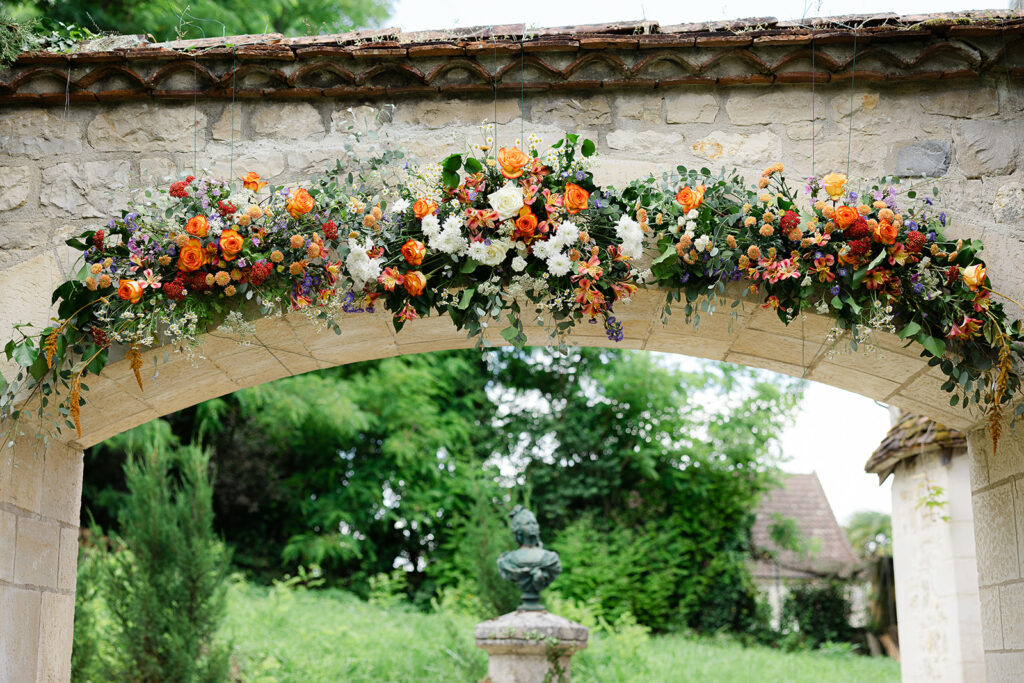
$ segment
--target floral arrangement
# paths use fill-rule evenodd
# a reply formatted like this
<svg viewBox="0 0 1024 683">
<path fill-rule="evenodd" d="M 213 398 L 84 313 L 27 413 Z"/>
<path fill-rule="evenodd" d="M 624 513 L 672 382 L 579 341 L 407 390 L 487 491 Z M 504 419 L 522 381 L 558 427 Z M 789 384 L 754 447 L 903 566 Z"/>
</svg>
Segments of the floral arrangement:
<svg viewBox="0 0 1024 683">
<path fill-rule="evenodd" d="M 340 333 L 341 314 L 388 308 L 398 330 L 409 320 L 442 313 L 473 336 L 503 316 L 509 323 L 501 335 L 511 344 L 525 344 L 524 317 L 532 316 L 557 339 L 581 322 L 602 324 L 609 339 L 620 340 L 624 332 L 613 311 L 641 286 L 666 289 L 667 304 L 684 301 L 686 317 L 699 316 L 698 301 L 722 295 L 728 282 L 737 281 L 788 324 L 809 308 L 836 318 L 838 330 L 851 330 L 854 345 L 881 329 L 914 343 L 949 377 L 950 405 L 985 404 L 994 443 L 998 440 L 1003 407 L 1021 387 L 1015 364 L 1024 336 L 1020 322 L 1009 324 L 1002 303 L 993 298 L 977 240 L 948 241 L 942 234 L 948 220 L 933 201 L 884 183 L 854 190 L 841 173 L 807 179 L 801 198 L 777 163 L 765 170 L 754 189 L 738 177 L 677 167 L 677 173 L 635 181 L 620 191 L 598 188 L 588 167 L 596 152 L 593 142 L 569 135 L 541 154 L 537 139 L 493 152 L 488 143 L 429 166 L 410 168 L 401 183 L 385 183 L 379 169 L 402 156 L 394 152 L 355 174 L 340 166 L 302 187 L 272 187 L 251 171 L 238 184 L 189 176 L 160 192 L 157 200 L 67 242 L 83 251 L 83 269 L 53 293 L 60 319 L 39 333 L 20 326 L 4 350 L 23 370 L 5 390 L 0 417 L 17 417 L 14 395 L 28 383 L 42 394 L 39 411 L 63 389 L 69 394 L 58 411 L 78 431 L 85 375 L 102 371 L 111 344 L 124 345 L 141 387 L 141 348 L 164 343 L 190 349 L 204 331 L 224 322 L 242 327 L 248 318 L 297 308 Z"/>
</svg>

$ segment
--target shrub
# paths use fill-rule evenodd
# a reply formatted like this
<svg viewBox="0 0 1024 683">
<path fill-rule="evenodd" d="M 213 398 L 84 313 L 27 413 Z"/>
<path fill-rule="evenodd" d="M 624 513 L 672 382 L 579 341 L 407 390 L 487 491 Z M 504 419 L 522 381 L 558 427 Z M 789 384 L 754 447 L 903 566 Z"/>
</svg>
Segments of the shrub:
<svg viewBox="0 0 1024 683">
<path fill-rule="evenodd" d="M 811 647 L 816 647 L 828 641 L 841 642 L 850 640 L 852 632 L 849 621 L 851 607 L 843 583 L 837 580 L 830 580 L 817 584 L 793 585 L 783 605 L 781 620 L 783 629 L 793 629 L 799 641 Z"/>
</svg>

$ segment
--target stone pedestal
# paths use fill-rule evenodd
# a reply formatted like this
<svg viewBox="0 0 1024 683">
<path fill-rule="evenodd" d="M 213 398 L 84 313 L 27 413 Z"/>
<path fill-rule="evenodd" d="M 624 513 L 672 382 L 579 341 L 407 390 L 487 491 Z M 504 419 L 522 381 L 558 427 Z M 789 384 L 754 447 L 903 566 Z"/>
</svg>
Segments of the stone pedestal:
<svg viewBox="0 0 1024 683">
<path fill-rule="evenodd" d="M 475 631 L 476 645 L 489 653 L 488 675 L 490 683 L 567 683 L 571 677 L 570 659 L 573 654 L 587 647 L 588 629 L 581 625 L 545 611 L 516 611 L 477 625 Z"/>
</svg>

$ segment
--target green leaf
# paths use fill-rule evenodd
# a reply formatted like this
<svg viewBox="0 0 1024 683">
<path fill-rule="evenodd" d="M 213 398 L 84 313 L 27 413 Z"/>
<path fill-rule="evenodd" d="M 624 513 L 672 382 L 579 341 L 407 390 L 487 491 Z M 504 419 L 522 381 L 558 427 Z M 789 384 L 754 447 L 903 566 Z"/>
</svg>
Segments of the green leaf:
<svg viewBox="0 0 1024 683">
<path fill-rule="evenodd" d="M 484 168 L 478 159 L 471 157 L 467 158 L 464 165 L 467 172 L 472 173 L 478 173 Z"/>
<path fill-rule="evenodd" d="M 842 310 L 843 304 L 841 299 L 838 295 L 833 297 L 830 302 L 832 307 L 838 310 Z"/>
<path fill-rule="evenodd" d="M 875 257 L 868 266 L 867 268 L 869 271 L 877 266 L 886 257 L 887 253 L 884 247 Z"/>
<path fill-rule="evenodd" d="M 465 263 L 464 262 L 459 271 L 464 274 L 468 274 L 474 272 L 479 266 L 481 264 L 473 259 L 467 259 Z"/>
<path fill-rule="evenodd" d="M 476 289 L 475 287 L 471 288 L 468 288 L 464 290 L 463 294 L 458 307 L 460 310 L 464 310 L 468 308 L 470 304 Z"/>
<path fill-rule="evenodd" d="M 856 271 L 853 276 L 852 281 L 855 287 L 859 285 L 863 280 L 867 273 L 869 268 L 865 267 Z"/>
<path fill-rule="evenodd" d="M 670 243 L 666 248 L 657 258 L 653 260 L 651 266 L 656 265 L 663 262 L 672 256 L 676 254 L 675 248 L 674 244 Z"/>
<path fill-rule="evenodd" d="M 507 342 L 511 344 L 515 344 L 516 340 L 519 336 L 519 330 L 512 326 L 509 326 L 501 331 L 501 335 Z"/>
<path fill-rule="evenodd" d="M 945 342 L 940 339 L 931 336 L 922 331 L 916 336 L 917 341 L 928 351 L 935 357 L 940 358 L 945 354 L 946 350 Z"/>
<path fill-rule="evenodd" d="M 460 181 L 459 174 L 444 168 L 442 172 L 442 179 L 446 187 L 451 188 L 457 187 Z"/>
<path fill-rule="evenodd" d="M 460 154 L 452 154 L 445 158 L 442 164 L 442 168 L 447 171 L 456 172 L 462 167 L 462 158 Z"/>
<path fill-rule="evenodd" d="M 31 341 L 27 340 L 15 346 L 13 350 L 13 360 L 23 367 L 30 367 L 38 357 L 38 353 Z"/>
<path fill-rule="evenodd" d="M 44 356 L 38 356 L 29 368 L 29 372 L 33 377 L 34 379 L 39 380 L 48 372 L 49 368 Z"/>
<path fill-rule="evenodd" d="M 859 314 L 861 312 L 862 308 L 854 299 L 851 294 L 843 296 L 843 300 L 851 309 L 855 314 Z"/>
<path fill-rule="evenodd" d="M 585 139 L 581 147 L 581 153 L 583 157 L 589 157 L 593 155 L 596 150 L 596 146 L 594 142 L 589 139 Z"/>
<path fill-rule="evenodd" d="M 903 340 L 916 335 L 922 331 L 922 328 L 920 324 L 912 321 L 908 325 L 898 332 L 898 336 Z"/>
</svg>

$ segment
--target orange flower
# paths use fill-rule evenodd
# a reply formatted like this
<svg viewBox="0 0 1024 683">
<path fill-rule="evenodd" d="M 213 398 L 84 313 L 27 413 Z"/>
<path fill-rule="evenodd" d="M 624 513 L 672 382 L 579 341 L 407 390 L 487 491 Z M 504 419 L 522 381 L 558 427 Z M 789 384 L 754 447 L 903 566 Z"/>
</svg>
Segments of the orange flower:
<svg viewBox="0 0 1024 683">
<path fill-rule="evenodd" d="M 699 208 L 702 204 L 705 192 L 705 186 L 701 185 L 691 189 L 689 186 L 684 186 L 676 195 L 675 199 L 682 207 L 684 212 L 688 212 L 694 209 Z"/>
<path fill-rule="evenodd" d="M 300 188 L 291 192 L 286 202 L 286 209 L 293 218 L 297 218 L 300 216 L 309 212 L 314 208 L 315 202 L 314 198 L 303 188 Z"/>
<path fill-rule="evenodd" d="M 134 280 L 120 279 L 117 293 L 119 297 L 131 303 L 137 303 L 141 300 L 143 292 L 143 288 L 140 282 Z"/>
<path fill-rule="evenodd" d="M 538 223 L 537 217 L 532 213 L 528 207 L 524 207 L 520 211 L 519 218 L 516 218 L 515 225 L 519 233 L 526 238 L 532 237 Z"/>
<path fill-rule="evenodd" d="M 219 241 L 222 257 L 227 261 L 234 260 L 243 249 L 244 239 L 236 230 L 230 229 L 222 231 Z"/>
<path fill-rule="evenodd" d="M 248 190 L 255 192 L 257 192 L 268 184 L 262 181 L 259 175 L 255 172 L 250 171 L 244 175 L 241 179 L 243 182 L 243 187 Z"/>
<path fill-rule="evenodd" d="M 569 214 L 574 215 L 587 208 L 589 203 L 589 192 L 577 185 L 569 182 L 565 187 L 563 203 Z"/>
<path fill-rule="evenodd" d="M 859 213 L 855 208 L 843 205 L 836 208 L 834 215 L 834 221 L 838 224 L 840 228 L 844 229 L 848 227 L 860 217 Z"/>
<path fill-rule="evenodd" d="M 427 249 L 423 243 L 414 239 L 410 239 L 401 247 L 401 252 L 407 263 L 414 266 L 421 265 Z"/>
<path fill-rule="evenodd" d="M 191 239 L 185 246 L 181 248 L 178 261 L 178 269 L 182 271 L 189 272 L 195 271 L 202 267 L 207 261 L 206 253 L 199 239 Z"/>
<path fill-rule="evenodd" d="M 187 233 L 196 237 L 202 238 L 206 236 L 209 229 L 209 225 L 205 216 L 194 216 L 188 221 L 185 229 Z"/>
<path fill-rule="evenodd" d="M 497 161 L 504 177 L 511 179 L 519 178 L 523 173 L 525 168 L 530 162 L 530 157 L 516 147 L 508 148 L 501 147 L 497 154 Z"/>
<path fill-rule="evenodd" d="M 427 215 L 433 213 L 437 208 L 437 204 L 431 201 L 422 199 L 418 199 L 413 205 L 414 214 L 417 219 L 421 219 Z"/>
<path fill-rule="evenodd" d="M 826 192 L 832 201 L 838 201 L 842 196 L 844 192 L 844 188 L 847 182 L 847 178 L 845 174 L 836 173 L 832 173 L 822 177 L 822 183 Z"/>
<path fill-rule="evenodd" d="M 876 242 L 888 245 L 894 244 L 899 230 L 893 225 L 887 221 L 882 220 L 877 225 L 873 231 L 873 237 Z"/>
<path fill-rule="evenodd" d="M 981 264 L 975 264 L 962 270 L 962 276 L 964 283 L 968 286 L 971 291 L 975 291 L 980 287 L 982 287 L 986 279 L 986 267 Z"/>
<path fill-rule="evenodd" d="M 420 271 L 412 271 L 405 274 L 403 283 L 406 290 L 411 296 L 420 296 L 423 292 L 425 288 L 427 280 L 425 275 Z"/>
</svg>

